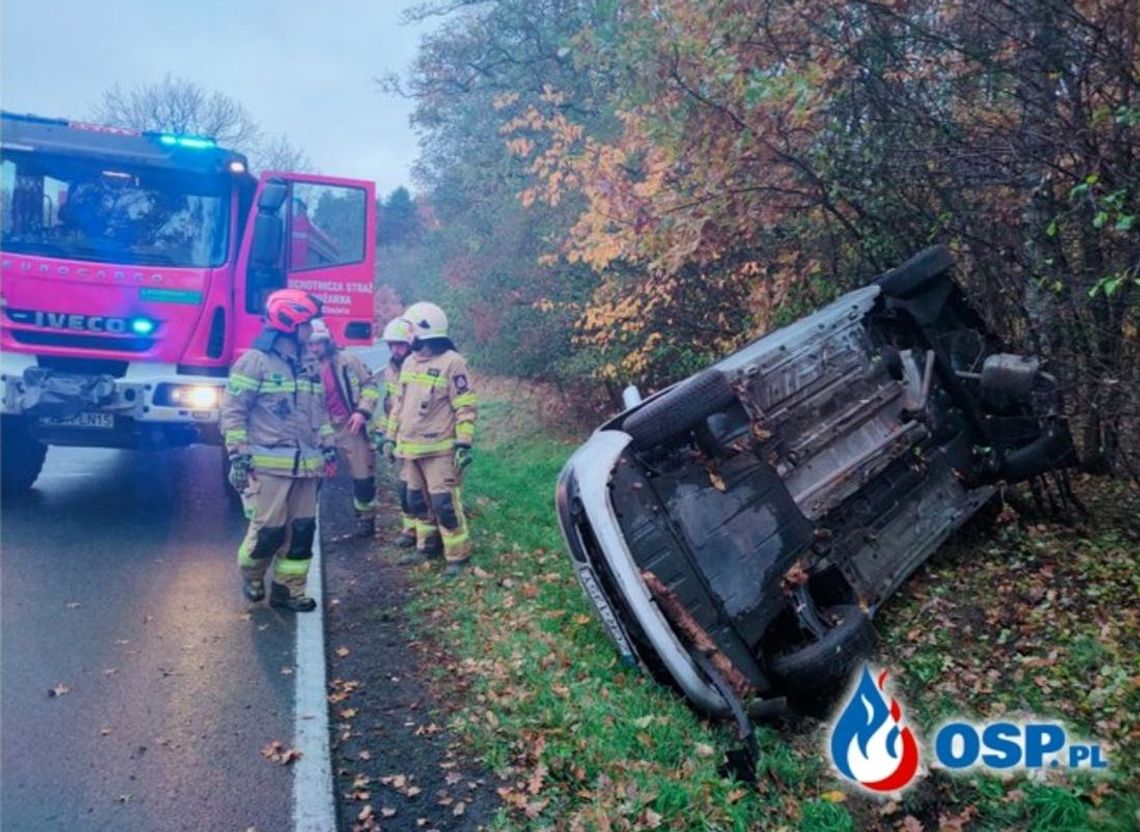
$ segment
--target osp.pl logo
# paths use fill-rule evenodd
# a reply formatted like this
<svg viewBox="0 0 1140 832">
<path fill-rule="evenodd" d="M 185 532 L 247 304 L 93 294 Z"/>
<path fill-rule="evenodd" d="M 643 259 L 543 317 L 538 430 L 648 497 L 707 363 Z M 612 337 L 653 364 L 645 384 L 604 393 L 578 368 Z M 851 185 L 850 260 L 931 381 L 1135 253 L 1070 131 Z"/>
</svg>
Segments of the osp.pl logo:
<svg viewBox="0 0 1140 832">
<path fill-rule="evenodd" d="M 1064 725 L 1050 719 L 997 720 L 981 724 L 956 718 L 943 722 L 933 735 L 931 765 L 955 774 L 981 768 L 996 772 L 1029 771 L 1059 768 L 1101 770 L 1108 768 L 1108 758 L 1101 743 L 1072 739 Z M 833 765 L 842 776 L 871 792 L 886 793 L 904 789 L 913 782 L 919 767 L 919 745 L 910 728 L 903 725 L 902 707 L 886 693 L 885 684 L 889 672 L 875 670 L 865 665 L 843 708 L 836 715 L 828 746 Z"/>
<path fill-rule="evenodd" d="M 833 764 L 843 776 L 868 790 L 876 792 L 893 792 L 908 786 L 918 770 L 919 758 L 918 744 L 910 728 L 902 725 L 902 709 L 896 699 L 887 699 L 884 686 L 888 674 L 885 670 L 877 673 L 877 680 L 873 678 L 869 666 L 865 667 L 846 704 L 836 718 L 829 742 L 829 749 Z"/>
</svg>

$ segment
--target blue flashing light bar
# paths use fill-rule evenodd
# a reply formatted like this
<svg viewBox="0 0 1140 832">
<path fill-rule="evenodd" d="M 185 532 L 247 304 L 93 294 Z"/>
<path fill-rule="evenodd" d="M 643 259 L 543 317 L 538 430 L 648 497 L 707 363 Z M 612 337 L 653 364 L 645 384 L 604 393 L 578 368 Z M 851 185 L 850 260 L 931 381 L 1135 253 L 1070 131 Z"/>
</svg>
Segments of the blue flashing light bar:
<svg viewBox="0 0 1140 832">
<path fill-rule="evenodd" d="M 162 134 L 157 138 L 161 144 L 168 146 L 179 146 L 194 149 L 205 149 L 217 147 L 216 141 L 212 139 L 199 137 L 187 136 L 180 136 L 168 134 Z"/>
</svg>

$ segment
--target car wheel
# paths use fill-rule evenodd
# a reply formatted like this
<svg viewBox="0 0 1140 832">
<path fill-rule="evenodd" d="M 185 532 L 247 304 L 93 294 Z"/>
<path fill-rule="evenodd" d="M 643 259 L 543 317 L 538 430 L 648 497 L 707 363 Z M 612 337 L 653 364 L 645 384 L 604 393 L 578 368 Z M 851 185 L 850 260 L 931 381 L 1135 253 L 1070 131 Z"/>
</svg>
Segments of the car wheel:
<svg viewBox="0 0 1140 832">
<path fill-rule="evenodd" d="M 868 656 L 875 641 L 875 632 L 870 617 L 856 605 L 842 605 L 825 609 L 825 617 L 838 622 L 820 638 L 788 652 L 776 653 L 768 657 L 767 664 L 769 676 L 777 687 L 797 709 L 814 715 L 831 700 L 837 686 L 848 678 L 859 662 Z"/>
<path fill-rule="evenodd" d="M 708 369 L 674 387 L 633 413 L 625 420 L 622 429 L 632 437 L 634 447 L 640 449 L 652 447 L 692 428 L 710 415 L 723 409 L 735 399 L 735 392 L 725 375 L 717 369 Z"/>
<path fill-rule="evenodd" d="M 2 475 L 0 487 L 5 495 L 14 496 L 29 491 L 41 472 L 46 456 L 48 446 L 34 438 L 20 418 L 4 418 L 0 437 L 2 448 L 0 452 L 0 471 Z"/>
<path fill-rule="evenodd" d="M 947 247 L 939 245 L 925 249 L 914 256 L 900 266 L 881 275 L 876 281 L 885 296 L 905 299 L 912 297 L 920 292 L 934 280 L 954 267 L 954 260 Z"/>
</svg>

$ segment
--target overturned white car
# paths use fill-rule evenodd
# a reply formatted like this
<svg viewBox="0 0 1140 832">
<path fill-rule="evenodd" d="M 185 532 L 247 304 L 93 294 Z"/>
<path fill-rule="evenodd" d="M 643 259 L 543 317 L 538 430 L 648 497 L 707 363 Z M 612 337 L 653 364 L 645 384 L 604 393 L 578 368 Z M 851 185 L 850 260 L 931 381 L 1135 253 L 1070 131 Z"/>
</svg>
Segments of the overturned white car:
<svg viewBox="0 0 1140 832">
<path fill-rule="evenodd" d="M 953 261 L 946 248 L 934 247 L 793 325 L 775 331 L 685 381 L 640 402 L 603 425 L 569 460 L 558 482 L 557 506 L 564 537 L 583 588 L 621 655 L 679 690 L 701 712 L 740 716 L 744 705 L 781 698 L 809 710 L 846 677 L 873 644 L 872 615 L 906 578 L 994 494 L 994 483 L 1030 479 L 1069 462 L 1073 450 L 1053 380 L 1035 357 L 1007 354 L 950 277 Z"/>
</svg>

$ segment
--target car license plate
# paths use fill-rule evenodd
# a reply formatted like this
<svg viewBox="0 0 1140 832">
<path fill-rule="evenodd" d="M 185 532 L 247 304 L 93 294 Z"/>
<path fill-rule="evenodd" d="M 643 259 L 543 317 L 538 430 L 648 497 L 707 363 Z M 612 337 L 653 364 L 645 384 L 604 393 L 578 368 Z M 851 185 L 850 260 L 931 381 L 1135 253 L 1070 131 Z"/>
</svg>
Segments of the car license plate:
<svg viewBox="0 0 1140 832">
<path fill-rule="evenodd" d="M 85 412 L 69 418 L 41 417 L 40 425 L 54 427 L 75 427 L 105 429 L 114 429 L 114 419 L 113 414 L 97 412 Z"/>
</svg>

